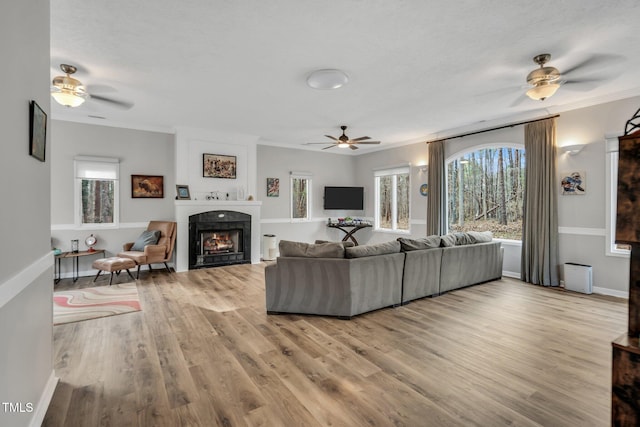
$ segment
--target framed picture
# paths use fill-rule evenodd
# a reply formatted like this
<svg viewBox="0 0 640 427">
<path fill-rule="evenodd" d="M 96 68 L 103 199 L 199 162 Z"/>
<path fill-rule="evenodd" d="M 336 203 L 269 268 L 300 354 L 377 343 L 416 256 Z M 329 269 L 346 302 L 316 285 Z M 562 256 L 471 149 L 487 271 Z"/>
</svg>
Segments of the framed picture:
<svg viewBox="0 0 640 427">
<path fill-rule="evenodd" d="M 164 198 L 164 191 L 163 176 L 141 175 L 131 175 L 131 198 Z"/>
<path fill-rule="evenodd" d="M 177 193 L 176 199 L 181 200 L 190 200 L 190 194 L 188 185 L 176 185 L 176 189 Z"/>
<path fill-rule="evenodd" d="M 561 195 L 584 195 L 586 192 L 586 175 L 584 171 L 576 171 L 574 172 L 567 172 L 561 174 Z"/>
<path fill-rule="evenodd" d="M 30 147 L 29 151 L 30 155 L 36 158 L 42 162 L 45 162 L 46 138 L 47 115 L 33 99 L 30 103 Z"/>
<path fill-rule="evenodd" d="M 279 197 L 279 178 L 267 178 L 267 197 Z"/>
<path fill-rule="evenodd" d="M 221 155 L 213 154 L 205 154 L 203 156 L 203 177 L 219 178 L 232 179 L 236 179 L 236 156 Z"/>
</svg>

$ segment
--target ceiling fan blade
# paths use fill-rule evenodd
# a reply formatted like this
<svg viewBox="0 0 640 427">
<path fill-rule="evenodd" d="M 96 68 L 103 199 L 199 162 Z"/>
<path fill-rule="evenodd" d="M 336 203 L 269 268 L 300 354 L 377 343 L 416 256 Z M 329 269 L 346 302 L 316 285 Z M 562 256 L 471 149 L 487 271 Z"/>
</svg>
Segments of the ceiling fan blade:
<svg viewBox="0 0 640 427">
<path fill-rule="evenodd" d="M 340 141 L 338 139 L 330 135 L 325 135 L 326 137 L 336 141 Z"/>
<path fill-rule="evenodd" d="M 591 90 L 595 88 L 603 81 L 608 80 L 604 78 L 585 78 L 583 79 L 573 79 L 562 82 L 561 83 L 562 86 L 567 86 L 569 90 L 587 91 Z"/>
<path fill-rule="evenodd" d="M 350 143 L 349 147 L 351 150 L 355 150 L 359 148 L 355 145 L 351 144 Z"/>
<path fill-rule="evenodd" d="M 338 145 L 334 144 L 329 146 L 328 146 L 324 148 L 321 149 L 324 150 L 332 148 Z"/>
<path fill-rule="evenodd" d="M 616 62 L 622 58 L 618 55 L 604 54 L 595 54 L 590 57 L 568 68 L 560 71 L 564 75 L 568 75 L 573 72 L 580 69 L 588 67 L 589 68 L 593 68 L 599 65 L 610 65 Z"/>
<path fill-rule="evenodd" d="M 351 139 L 351 141 L 361 141 L 371 139 L 371 138 L 367 136 L 362 136 L 364 137 L 354 138 L 356 139 Z"/>
<path fill-rule="evenodd" d="M 382 142 L 378 141 L 359 141 L 361 142 L 356 142 L 356 144 L 379 144 Z"/>
<path fill-rule="evenodd" d="M 94 100 L 108 104 L 116 108 L 127 110 L 132 108 L 135 104 L 133 102 L 123 101 L 97 95 L 90 94 L 89 97 Z"/>
<path fill-rule="evenodd" d="M 519 95 L 510 105 L 511 108 L 516 107 L 523 103 L 525 100 L 529 99 L 526 94 L 527 93 L 523 93 Z"/>
</svg>

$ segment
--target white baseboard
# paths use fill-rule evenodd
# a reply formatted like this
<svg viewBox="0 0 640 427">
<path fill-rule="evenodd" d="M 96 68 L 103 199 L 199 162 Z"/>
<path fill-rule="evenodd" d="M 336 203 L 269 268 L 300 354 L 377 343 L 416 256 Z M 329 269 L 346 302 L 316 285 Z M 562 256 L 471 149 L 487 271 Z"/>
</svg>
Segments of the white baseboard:
<svg viewBox="0 0 640 427">
<path fill-rule="evenodd" d="M 629 297 L 629 292 L 627 291 L 623 291 L 613 290 L 608 288 L 598 287 L 592 287 L 593 293 L 611 296 L 628 299 Z"/>
<path fill-rule="evenodd" d="M 55 376 L 55 371 L 52 370 L 51 374 L 47 382 L 32 416 L 31 421 L 29 424 L 30 427 L 37 427 L 41 426 L 43 422 L 48 408 L 51 401 L 57 385 L 59 378 Z"/>
<path fill-rule="evenodd" d="M 78 272 L 78 277 L 93 277 L 97 275 L 97 270 L 87 270 Z M 73 278 L 74 272 L 72 271 L 61 273 L 60 278 L 63 279 Z M 160 263 L 152 264 L 153 270 L 165 270 L 164 264 Z M 146 264 L 141 266 L 141 271 L 148 271 L 148 265 Z M 137 271 L 137 266 L 129 270 L 133 275 Z M 173 262 L 168 262 L 169 267 L 175 270 L 175 266 Z M 100 277 L 102 277 L 109 274 L 103 272 Z"/>
</svg>

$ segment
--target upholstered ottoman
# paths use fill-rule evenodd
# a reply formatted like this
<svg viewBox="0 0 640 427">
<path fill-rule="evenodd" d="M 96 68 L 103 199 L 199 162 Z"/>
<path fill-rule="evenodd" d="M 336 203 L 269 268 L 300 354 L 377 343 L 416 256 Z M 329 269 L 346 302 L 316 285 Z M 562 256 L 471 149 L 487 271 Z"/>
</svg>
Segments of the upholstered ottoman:
<svg viewBox="0 0 640 427">
<path fill-rule="evenodd" d="M 93 281 L 95 282 L 100 274 L 104 271 L 110 272 L 110 279 L 109 284 L 111 287 L 114 271 L 118 276 L 122 270 L 126 270 L 131 279 L 135 281 L 135 279 L 132 275 L 128 269 L 133 268 L 137 265 L 132 259 L 127 258 L 113 257 L 98 259 L 93 262 L 92 267 L 98 271 Z"/>
</svg>

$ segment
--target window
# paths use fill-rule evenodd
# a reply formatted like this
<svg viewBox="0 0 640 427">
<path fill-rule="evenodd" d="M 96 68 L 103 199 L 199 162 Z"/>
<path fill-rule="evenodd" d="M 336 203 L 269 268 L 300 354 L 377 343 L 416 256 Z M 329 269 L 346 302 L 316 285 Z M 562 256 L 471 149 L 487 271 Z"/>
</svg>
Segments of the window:
<svg viewBox="0 0 640 427">
<path fill-rule="evenodd" d="M 630 257 L 630 249 L 628 245 L 619 245 L 615 243 L 615 236 L 617 209 L 617 187 L 618 165 L 618 137 L 606 138 L 606 200 L 607 204 L 606 215 L 606 255 L 611 256 Z"/>
<path fill-rule="evenodd" d="M 374 175 L 375 177 L 375 229 L 382 230 L 409 232 L 410 228 L 410 170 L 407 165 L 406 167 L 376 171 Z"/>
<path fill-rule="evenodd" d="M 308 176 L 303 176 L 292 174 L 290 179 L 291 189 L 291 219 L 294 221 L 306 221 L 311 220 L 311 178 Z"/>
<path fill-rule="evenodd" d="M 92 157 L 78 157 L 74 159 L 75 177 L 75 222 L 77 226 L 88 225 L 106 225 L 113 226 L 118 225 L 119 189 L 119 159 Z"/>
<path fill-rule="evenodd" d="M 490 147 L 471 152 L 449 162 L 447 166 L 447 201 L 449 232 L 464 231 L 491 231 L 496 238 L 515 240 L 521 240 L 523 212 L 525 172 L 525 154 L 523 148 L 509 147 Z"/>
</svg>

